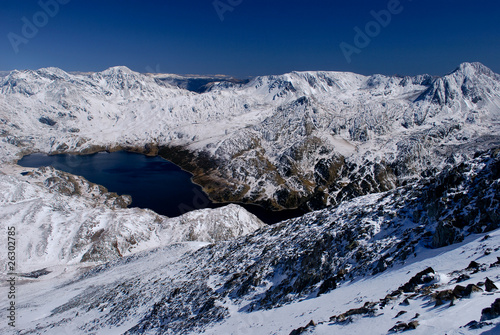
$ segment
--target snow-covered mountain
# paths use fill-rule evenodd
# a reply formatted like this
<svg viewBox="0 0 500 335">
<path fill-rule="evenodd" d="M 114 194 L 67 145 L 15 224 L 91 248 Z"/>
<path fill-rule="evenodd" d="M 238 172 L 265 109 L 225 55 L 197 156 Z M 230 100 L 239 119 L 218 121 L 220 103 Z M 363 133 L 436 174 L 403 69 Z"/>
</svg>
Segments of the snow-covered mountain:
<svg viewBox="0 0 500 335">
<path fill-rule="evenodd" d="M 424 75 L 410 77 L 368 76 L 336 72 L 293 72 L 285 75 L 256 77 L 247 83 L 229 82 L 212 83 L 201 95 L 168 83 L 157 75 L 143 75 L 120 66 L 98 73 L 69 74 L 56 68 L 12 72 L 0 79 L 0 224 L 3 230 L 9 226 L 17 226 L 18 324 L 22 334 L 99 334 L 256 333 L 263 334 L 300 333 L 383 334 L 415 328 L 414 334 L 499 332 L 500 310 L 498 297 L 500 225 L 500 76 L 479 63 L 465 63 L 443 78 Z M 148 210 L 127 207 L 131 198 L 113 193 L 82 178 L 49 168 L 23 169 L 14 162 L 27 153 L 86 153 L 124 149 L 164 157 L 193 173 L 195 179 L 214 200 L 246 201 L 274 208 L 306 207 L 320 210 L 268 227 L 236 204 L 212 210 L 193 211 L 177 218 L 166 218 Z M 3 299 L 0 303 L 2 319 L 9 301 Z M 8 272 L 3 264 L 1 276 L 3 284 Z M 0 333 L 12 330 L 2 323 Z M 5 264 L 7 254 L 0 254 L 1 263 Z"/>
<path fill-rule="evenodd" d="M 469 160 L 477 147 L 485 149 L 499 144 L 500 76 L 479 63 L 464 63 L 452 73 L 438 79 L 427 75 L 411 77 L 366 76 L 336 72 L 295 72 L 278 76 L 256 77 L 247 84 L 215 83 L 208 92 L 197 94 L 165 83 L 158 78 L 133 72 L 124 67 L 115 67 L 99 73 L 72 75 L 53 67 L 36 71 L 14 71 L 0 81 L 0 128 L 2 161 L 10 161 L 20 154 L 38 151 L 50 153 L 63 152 L 89 152 L 124 149 L 162 155 L 193 173 L 195 179 L 214 200 L 260 203 L 270 208 L 293 208 L 299 206 L 321 208 L 361 195 L 391 189 L 431 167 L 441 169 L 447 164 Z"/>
</svg>

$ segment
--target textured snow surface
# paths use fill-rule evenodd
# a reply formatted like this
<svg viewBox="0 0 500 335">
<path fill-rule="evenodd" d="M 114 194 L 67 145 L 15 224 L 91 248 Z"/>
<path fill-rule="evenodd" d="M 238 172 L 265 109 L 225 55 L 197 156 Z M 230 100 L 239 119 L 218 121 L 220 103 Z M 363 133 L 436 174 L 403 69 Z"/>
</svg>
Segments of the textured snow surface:
<svg viewBox="0 0 500 335">
<path fill-rule="evenodd" d="M 409 305 L 400 304 L 413 294 L 405 294 L 391 301 L 384 308 L 378 308 L 373 316 L 356 315 L 349 321 L 337 324 L 329 321 L 331 316 L 338 315 L 351 309 L 363 307 L 366 302 L 377 302 L 391 293 L 417 273 L 431 266 L 436 272 L 436 278 L 432 284 L 438 285 L 440 290 L 452 289 L 457 285 L 455 281 L 449 282 L 450 274 L 454 271 L 465 269 L 472 260 L 487 264 L 496 262 L 496 257 L 483 255 L 486 248 L 498 250 L 500 243 L 500 234 L 496 230 L 487 241 L 483 241 L 481 236 L 475 236 L 462 243 L 437 250 L 429 250 L 407 264 L 389 270 L 377 276 L 360 279 L 342 286 L 328 294 L 270 310 L 247 313 L 238 312 L 238 308 L 234 305 L 227 320 L 208 329 L 205 334 L 288 334 L 294 329 L 305 326 L 312 320 L 319 325 L 310 328 L 304 334 L 360 334 L 388 334 L 390 329 L 399 321 L 408 322 L 416 319 L 419 323 L 418 329 L 408 332 L 412 334 L 497 334 L 500 329 L 500 320 L 490 320 L 492 324 L 481 329 L 473 330 L 464 326 L 472 320 L 480 321 L 482 309 L 490 306 L 494 300 L 500 298 L 500 292 L 491 293 L 485 292 L 474 293 L 471 297 L 461 299 L 455 302 L 455 306 L 448 307 L 449 302 L 437 308 L 430 297 L 422 295 L 409 299 Z M 464 286 L 482 281 L 488 277 L 500 285 L 500 269 L 496 267 L 473 275 L 466 281 L 459 283 Z M 407 312 L 400 316 L 396 316 L 403 311 Z M 418 317 L 413 319 L 418 312 Z"/>
<path fill-rule="evenodd" d="M 349 322 L 337 324 L 329 321 L 331 316 L 338 315 L 351 309 L 363 307 L 367 302 L 378 302 L 409 280 L 412 276 L 430 266 L 436 271 L 435 279 L 432 283 L 438 291 L 455 288 L 457 271 L 471 274 L 470 278 L 459 284 L 464 286 L 481 282 L 488 278 L 500 286 L 500 271 L 498 265 L 473 274 L 464 270 L 472 260 L 487 265 L 495 262 L 500 242 L 500 231 L 490 232 L 486 240 L 484 234 L 469 237 L 462 243 L 440 249 L 423 251 L 415 258 L 405 264 L 396 266 L 376 276 L 368 276 L 342 285 L 332 292 L 316 297 L 269 310 L 249 311 L 241 310 L 246 301 L 235 301 L 227 297 L 215 305 L 228 310 L 223 321 L 209 324 L 204 332 L 208 334 L 287 334 L 294 329 L 304 326 L 311 320 L 319 324 L 310 331 L 315 334 L 384 334 L 399 321 L 408 322 L 418 314 L 419 325 L 413 334 L 481 334 L 494 328 L 498 330 L 500 319 L 490 321 L 493 325 L 485 325 L 483 329 L 472 330 L 464 326 L 472 320 L 480 321 L 482 309 L 490 306 L 495 299 L 500 298 L 499 292 L 478 292 L 454 302 L 454 306 L 448 308 L 449 302 L 437 307 L 431 297 L 424 295 L 403 294 L 382 307 L 377 307 L 374 316 L 355 315 Z M 192 271 L 204 271 L 196 266 L 197 258 L 192 253 L 204 245 L 190 242 L 140 253 L 108 264 L 104 267 L 87 272 L 77 267 L 65 267 L 37 280 L 26 280 L 19 287 L 19 316 L 18 327 L 24 330 L 23 334 L 122 334 L 131 329 L 155 308 L 162 307 L 174 310 L 206 290 L 216 290 L 222 286 L 221 277 L 215 273 L 206 278 L 206 286 L 187 282 L 178 294 L 162 300 L 165 290 L 185 280 L 186 267 Z M 183 331 L 178 323 L 170 328 L 129 331 L 132 334 L 176 334 Z M 194 306 L 190 313 L 180 318 L 191 317 L 197 323 L 196 315 L 202 306 Z M 187 333 L 198 334 L 201 330 L 188 331 L 194 324 L 187 322 Z M 163 322 L 182 323 L 181 320 L 165 318 Z M 483 252 L 488 249 L 496 251 L 488 256 Z M 404 299 L 409 297 L 409 305 L 401 305 Z M 407 311 L 405 315 L 396 316 L 400 311 Z M 7 334 L 9 329 L 3 327 L 3 332 Z"/>
</svg>

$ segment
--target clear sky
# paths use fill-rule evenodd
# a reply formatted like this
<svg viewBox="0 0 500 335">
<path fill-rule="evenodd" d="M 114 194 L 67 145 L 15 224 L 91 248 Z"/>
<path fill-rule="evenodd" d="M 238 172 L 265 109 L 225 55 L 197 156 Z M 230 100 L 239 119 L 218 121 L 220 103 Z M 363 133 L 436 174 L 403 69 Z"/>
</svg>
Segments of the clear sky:
<svg viewBox="0 0 500 335">
<path fill-rule="evenodd" d="M 0 0 L 0 70 L 27 69 L 55 66 L 67 71 L 100 71 L 112 66 L 124 65 L 138 72 L 159 72 L 185 74 L 226 74 L 240 77 L 308 70 L 350 71 L 363 74 L 416 74 L 427 73 L 441 75 L 450 72 L 463 61 L 479 61 L 500 74 L 500 2 L 496 0 L 399 0 L 365 0 L 324 1 L 314 0 L 141 0 Z M 378 24 L 372 12 L 390 14 L 390 18 L 380 13 Z M 365 37 L 356 38 L 360 31 Z M 344 52 L 340 46 L 344 42 Z"/>
</svg>

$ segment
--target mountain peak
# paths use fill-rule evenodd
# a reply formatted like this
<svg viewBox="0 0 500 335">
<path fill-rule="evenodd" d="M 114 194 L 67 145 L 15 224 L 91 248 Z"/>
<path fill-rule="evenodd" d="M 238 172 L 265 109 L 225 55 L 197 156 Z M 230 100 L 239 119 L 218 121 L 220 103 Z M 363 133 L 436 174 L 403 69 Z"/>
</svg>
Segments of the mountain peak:
<svg viewBox="0 0 500 335">
<path fill-rule="evenodd" d="M 111 67 L 101 72 L 101 73 L 105 75 L 120 74 L 134 74 L 136 73 L 128 68 L 129 67 L 123 66 L 114 66 L 116 67 Z"/>
<path fill-rule="evenodd" d="M 71 76 L 68 73 L 61 69 L 56 67 L 47 67 L 45 68 L 41 68 L 36 71 L 39 74 L 45 77 L 52 78 L 50 79 L 61 78 L 67 79 Z"/>
<path fill-rule="evenodd" d="M 466 76 L 471 76 L 479 74 L 484 74 L 490 76 L 491 76 L 495 73 L 493 71 L 481 63 L 479 62 L 465 62 L 460 64 L 458 68 L 455 69 L 452 73 L 452 74 L 459 73 L 463 74 Z"/>
</svg>

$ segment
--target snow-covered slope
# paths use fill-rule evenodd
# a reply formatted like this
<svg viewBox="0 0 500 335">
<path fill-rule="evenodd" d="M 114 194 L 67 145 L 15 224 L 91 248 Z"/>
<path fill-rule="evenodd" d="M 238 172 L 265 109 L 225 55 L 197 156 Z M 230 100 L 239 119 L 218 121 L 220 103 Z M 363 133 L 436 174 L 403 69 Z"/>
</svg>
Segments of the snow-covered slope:
<svg viewBox="0 0 500 335">
<path fill-rule="evenodd" d="M 484 285 L 486 278 L 493 280 L 498 288 L 500 282 L 500 273 L 498 259 L 491 254 L 485 256 L 484 249 L 497 249 L 500 242 L 498 230 L 492 234 L 470 238 L 458 245 L 428 252 L 408 263 L 389 270 L 377 276 L 353 281 L 339 287 L 335 290 L 315 298 L 268 310 L 262 310 L 245 313 L 233 307 L 225 321 L 208 327 L 204 334 L 308 334 L 383 335 L 411 330 L 410 334 L 497 334 L 500 330 L 500 319 L 482 319 L 482 310 L 491 306 L 493 302 L 500 298 L 499 291 L 487 292 Z M 419 273 L 424 271 L 430 267 L 433 272 L 429 272 L 429 282 L 418 285 L 416 292 L 402 292 L 397 289 Z M 452 294 L 448 291 L 459 292 L 470 285 L 472 286 L 470 294 L 466 293 L 459 297 Z M 479 268 L 468 268 L 472 261 L 478 261 Z M 440 297 L 450 297 L 437 303 L 440 291 Z"/>
<path fill-rule="evenodd" d="M 302 217 L 266 227 L 234 240 L 210 244 L 184 243 L 137 253 L 84 271 L 79 268 L 55 271 L 33 279 L 27 278 L 19 288 L 19 325 L 26 334 L 82 333 L 105 334 L 176 334 L 180 333 L 239 334 L 287 334 L 301 327 L 307 333 L 330 334 L 386 334 L 394 327 L 402 329 L 416 327 L 415 334 L 441 333 L 456 334 L 494 332 L 498 330 L 500 319 L 496 307 L 487 310 L 500 296 L 497 288 L 500 284 L 500 235 L 498 215 L 500 207 L 500 153 L 498 149 L 478 154 L 476 158 L 435 175 L 387 192 L 359 197 L 336 207 L 310 213 Z"/>
<path fill-rule="evenodd" d="M 54 266 L 84 262 L 102 262 L 125 256 L 135 252 L 185 241 L 212 242 L 232 239 L 252 232 L 264 226 L 260 220 L 238 205 L 230 205 L 222 208 L 193 211 L 176 218 L 168 218 L 147 210 L 136 208 L 125 208 L 130 202 L 129 198 L 111 193 L 101 186 L 90 183 L 83 178 L 75 176 L 49 168 L 40 168 L 20 177 L 19 173 L 12 175 L 0 175 L 0 229 L 7 232 L 7 227 L 17 227 L 17 271 L 28 272 Z M 0 256 L 2 271 L 6 271 L 7 255 L 3 252 Z"/>
<path fill-rule="evenodd" d="M 64 152 L 87 152 L 126 149 L 154 155 L 159 153 L 193 173 L 195 179 L 213 199 L 260 203 L 271 208 L 290 208 L 301 206 L 320 208 L 362 195 L 391 189 L 431 167 L 441 169 L 447 165 L 470 159 L 477 148 L 486 149 L 499 144 L 500 90 L 500 76 L 478 63 L 464 63 L 452 73 L 440 78 L 424 75 L 412 77 L 364 76 L 351 73 L 331 72 L 294 72 L 282 75 L 258 77 L 245 84 L 222 83 L 213 85 L 208 92 L 198 94 L 167 84 L 153 76 L 136 73 L 124 67 L 115 67 L 99 73 L 71 75 L 53 67 L 36 71 L 15 71 L 0 80 L 0 158 L 3 162 L 14 161 L 20 154 L 38 151 L 49 153 Z"/>
</svg>

